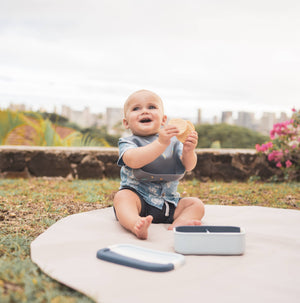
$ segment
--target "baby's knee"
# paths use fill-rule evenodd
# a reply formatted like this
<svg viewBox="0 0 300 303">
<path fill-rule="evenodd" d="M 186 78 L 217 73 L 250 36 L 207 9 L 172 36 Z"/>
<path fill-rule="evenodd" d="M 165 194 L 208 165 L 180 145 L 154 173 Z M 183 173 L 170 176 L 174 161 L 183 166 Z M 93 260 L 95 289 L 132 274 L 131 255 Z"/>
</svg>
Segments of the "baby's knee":
<svg viewBox="0 0 300 303">
<path fill-rule="evenodd" d="M 191 197 L 187 198 L 182 198 L 180 201 L 181 204 L 185 207 L 193 207 L 201 209 L 204 209 L 204 205 L 202 201 L 199 199 L 195 197 Z"/>
<path fill-rule="evenodd" d="M 122 189 L 118 191 L 117 191 L 114 196 L 113 200 L 114 204 L 116 204 L 122 201 L 122 202 L 128 200 L 134 200 L 136 196 L 132 191 L 126 189 Z"/>
<path fill-rule="evenodd" d="M 205 208 L 204 204 L 200 199 L 196 198 L 190 198 L 192 199 L 188 202 L 192 203 L 189 205 L 192 207 L 195 214 L 199 214 L 199 216 L 203 217 L 205 212 Z"/>
<path fill-rule="evenodd" d="M 199 207 L 204 208 L 204 204 L 203 201 L 197 198 L 197 201 L 196 202 Z"/>
</svg>

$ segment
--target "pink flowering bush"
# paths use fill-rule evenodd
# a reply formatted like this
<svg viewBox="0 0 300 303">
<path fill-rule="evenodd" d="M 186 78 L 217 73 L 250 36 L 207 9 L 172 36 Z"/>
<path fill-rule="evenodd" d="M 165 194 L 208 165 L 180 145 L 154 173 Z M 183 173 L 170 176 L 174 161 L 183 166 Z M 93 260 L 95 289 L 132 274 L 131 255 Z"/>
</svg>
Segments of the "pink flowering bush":
<svg viewBox="0 0 300 303">
<path fill-rule="evenodd" d="M 256 150 L 259 152 L 267 155 L 268 161 L 275 163 L 276 167 L 280 168 L 284 173 L 286 179 L 291 180 L 299 180 L 300 176 L 300 110 L 292 109 L 293 113 L 291 119 L 284 122 L 277 123 L 273 125 L 273 128 L 270 132 L 270 141 L 261 145 L 256 144 Z"/>
</svg>

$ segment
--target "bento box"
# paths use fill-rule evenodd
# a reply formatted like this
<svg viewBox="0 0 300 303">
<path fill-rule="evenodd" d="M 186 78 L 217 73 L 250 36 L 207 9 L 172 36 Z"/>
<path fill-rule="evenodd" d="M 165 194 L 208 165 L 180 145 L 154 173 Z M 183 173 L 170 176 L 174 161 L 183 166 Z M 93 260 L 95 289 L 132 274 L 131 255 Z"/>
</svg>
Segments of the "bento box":
<svg viewBox="0 0 300 303">
<path fill-rule="evenodd" d="M 245 229 L 235 226 L 178 226 L 173 229 L 174 233 L 174 248 L 177 253 L 185 254 L 206 255 L 240 255 L 244 253 L 245 249 Z"/>
</svg>

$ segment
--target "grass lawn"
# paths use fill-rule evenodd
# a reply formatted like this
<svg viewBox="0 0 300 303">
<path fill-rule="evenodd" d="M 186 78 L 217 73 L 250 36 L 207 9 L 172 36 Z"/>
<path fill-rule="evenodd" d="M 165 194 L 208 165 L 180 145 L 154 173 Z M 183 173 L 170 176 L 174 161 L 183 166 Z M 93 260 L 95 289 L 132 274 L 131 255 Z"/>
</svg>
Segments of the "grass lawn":
<svg viewBox="0 0 300 303">
<path fill-rule="evenodd" d="M 91 299 L 69 288 L 58 283 L 42 273 L 30 260 L 30 244 L 36 237 L 61 218 L 76 213 L 112 206 L 112 199 L 119 186 L 119 180 L 78 180 L 70 181 L 59 179 L 52 179 L 39 178 L 35 179 L 0 179 L 0 303 L 11 302 L 49 302 L 53 303 L 94 302 Z M 300 209 L 300 183 L 269 183 L 251 182 L 243 183 L 233 182 L 229 183 L 217 182 L 202 183 L 196 180 L 182 181 L 179 186 L 179 191 L 182 196 L 196 196 L 202 199 L 205 204 L 240 205 L 251 205 L 282 208 Z"/>
</svg>

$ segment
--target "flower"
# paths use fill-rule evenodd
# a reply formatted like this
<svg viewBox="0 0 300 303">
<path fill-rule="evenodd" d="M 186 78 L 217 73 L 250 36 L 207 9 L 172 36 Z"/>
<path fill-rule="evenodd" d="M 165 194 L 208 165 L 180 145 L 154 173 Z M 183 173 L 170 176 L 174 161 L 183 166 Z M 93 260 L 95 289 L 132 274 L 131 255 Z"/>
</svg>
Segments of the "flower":
<svg viewBox="0 0 300 303">
<path fill-rule="evenodd" d="M 256 144 L 255 147 L 258 152 L 260 152 L 261 151 L 260 146 L 259 144 Z"/>
<path fill-rule="evenodd" d="M 257 152 L 263 154 L 267 155 L 267 161 L 274 162 L 276 167 L 280 168 L 289 179 L 297 178 L 300 179 L 300 111 L 293 108 L 292 111 L 292 115 L 291 119 L 283 122 L 275 123 L 272 130 L 270 132 L 270 139 L 272 140 L 261 145 L 257 144 L 255 146 Z"/>
<path fill-rule="evenodd" d="M 288 160 L 285 162 L 286 168 L 290 168 L 288 167 L 292 166 L 292 162 L 289 160 Z"/>
</svg>

